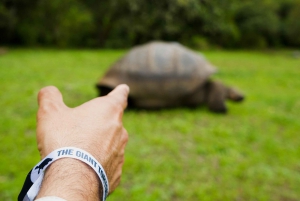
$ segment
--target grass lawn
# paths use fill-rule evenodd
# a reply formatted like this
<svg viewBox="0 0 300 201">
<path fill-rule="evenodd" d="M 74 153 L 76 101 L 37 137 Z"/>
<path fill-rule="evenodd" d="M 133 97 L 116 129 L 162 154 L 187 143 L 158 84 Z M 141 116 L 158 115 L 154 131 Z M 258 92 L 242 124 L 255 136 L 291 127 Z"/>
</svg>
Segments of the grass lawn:
<svg viewBox="0 0 300 201">
<path fill-rule="evenodd" d="M 180 201 L 199 200 L 226 201 L 257 200 L 290 201 L 300 200 L 300 65 L 300 61 L 291 57 L 288 51 L 257 52 L 239 51 L 233 52 L 221 51 L 203 52 L 209 60 L 219 68 L 219 73 L 213 77 L 241 89 L 246 95 L 246 101 L 240 104 L 228 103 L 229 114 L 225 115 L 212 114 L 204 106 L 193 110 L 185 108 L 153 112 L 141 111 L 127 111 L 124 116 L 124 123 L 130 136 L 126 152 L 126 158 L 121 185 L 108 199 L 108 201 L 118 201 L 122 200 L 139 201 L 165 200 Z M 55 50 L 33 49 L 11 49 L 7 54 L 0 56 L 0 109 L 0 200 L 8 201 L 16 199 L 28 171 L 40 160 L 35 141 L 35 116 L 37 109 L 36 97 L 39 89 L 47 85 L 56 85 L 61 91 L 68 106 L 73 107 L 93 98 L 97 95 L 94 85 L 99 77 L 103 75 L 106 69 L 127 51 L 95 50 Z"/>
</svg>

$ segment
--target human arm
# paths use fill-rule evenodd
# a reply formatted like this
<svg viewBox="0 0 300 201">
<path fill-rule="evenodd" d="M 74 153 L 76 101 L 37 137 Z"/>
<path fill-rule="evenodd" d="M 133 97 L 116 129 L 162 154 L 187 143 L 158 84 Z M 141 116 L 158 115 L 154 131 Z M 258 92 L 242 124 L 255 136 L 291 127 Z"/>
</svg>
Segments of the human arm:
<svg viewBox="0 0 300 201">
<path fill-rule="evenodd" d="M 41 90 L 38 96 L 39 108 L 37 118 L 37 138 L 38 148 L 43 159 L 46 156 L 55 149 L 63 147 L 76 147 L 84 150 L 88 152 L 98 160 L 106 172 L 110 186 L 110 193 L 114 190 L 119 183 L 122 172 L 122 166 L 124 162 L 124 151 L 128 139 L 128 135 L 122 123 L 122 116 L 127 104 L 127 97 L 130 89 L 125 85 L 119 85 L 116 89 L 106 96 L 94 99 L 75 108 L 69 108 L 63 102 L 62 96 L 56 87 L 47 87 Z M 98 200 L 101 195 L 101 185 L 94 170 L 80 161 L 73 159 L 67 158 L 65 159 L 60 159 L 52 163 L 46 170 L 43 182 L 37 198 L 48 196 L 57 196 L 69 200 Z"/>
</svg>

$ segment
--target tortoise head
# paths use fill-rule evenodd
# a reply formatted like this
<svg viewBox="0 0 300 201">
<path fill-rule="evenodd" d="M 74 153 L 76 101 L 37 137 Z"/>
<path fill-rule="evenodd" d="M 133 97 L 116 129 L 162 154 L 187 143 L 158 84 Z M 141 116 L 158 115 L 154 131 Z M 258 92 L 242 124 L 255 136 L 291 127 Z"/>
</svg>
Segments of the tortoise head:
<svg viewBox="0 0 300 201">
<path fill-rule="evenodd" d="M 245 97 L 244 96 L 242 93 L 235 89 L 230 87 L 227 87 L 227 99 L 228 99 L 235 102 L 239 102 L 243 101 Z"/>
<path fill-rule="evenodd" d="M 227 113 L 227 107 L 225 102 L 227 99 L 232 101 L 239 102 L 243 100 L 245 96 L 238 91 L 232 88 L 226 86 L 220 82 L 216 81 L 208 81 L 207 86 L 207 103 L 210 110 L 217 113 Z"/>
</svg>

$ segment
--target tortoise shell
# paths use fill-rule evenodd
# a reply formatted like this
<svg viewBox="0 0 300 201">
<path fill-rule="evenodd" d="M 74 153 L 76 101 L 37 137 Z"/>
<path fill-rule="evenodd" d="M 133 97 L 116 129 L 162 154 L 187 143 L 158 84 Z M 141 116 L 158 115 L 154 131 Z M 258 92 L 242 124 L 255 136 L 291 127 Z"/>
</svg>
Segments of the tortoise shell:
<svg viewBox="0 0 300 201">
<path fill-rule="evenodd" d="M 216 72 L 216 68 L 209 63 L 204 57 L 203 55 L 196 53 L 178 43 L 156 42 L 152 42 L 139 46 L 137 46 L 132 49 L 123 57 L 114 64 L 111 67 L 105 75 L 97 84 L 98 88 L 104 87 L 113 89 L 120 84 L 127 84 L 130 88 L 130 98 L 135 100 L 137 106 L 146 107 L 150 107 L 171 106 L 175 104 L 176 100 L 180 99 L 191 94 L 206 82 L 210 75 Z"/>
</svg>

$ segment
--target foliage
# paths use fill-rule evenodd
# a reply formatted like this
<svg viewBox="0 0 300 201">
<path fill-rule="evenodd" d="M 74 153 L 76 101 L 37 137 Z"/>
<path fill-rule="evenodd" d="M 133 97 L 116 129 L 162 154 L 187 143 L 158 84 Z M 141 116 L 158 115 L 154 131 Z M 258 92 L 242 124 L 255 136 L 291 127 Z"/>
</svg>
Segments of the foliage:
<svg viewBox="0 0 300 201">
<path fill-rule="evenodd" d="M 276 14 L 276 8 L 274 4 L 269 4 L 271 3 L 267 1 L 255 0 L 249 0 L 247 1 L 243 1 L 238 10 L 236 17 L 236 21 L 240 31 L 241 35 L 240 40 L 240 44 L 245 47 L 260 47 L 262 48 L 273 45 L 276 45 L 276 38 L 278 41 L 278 37 L 280 26 L 280 22 L 279 18 Z"/>
<path fill-rule="evenodd" d="M 212 114 L 204 106 L 194 110 L 183 108 L 150 112 L 144 111 L 128 111 L 124 113 L 124 124 L 130 136 L 126 152 L 121 186 L 107 199 L 111 201 L 118 200 L 142 201 L 163 200 L 212 200 L 216 201 L 247 200 L 282 200 L 297 201 L 300 196 L 300 154 L 299 115 L 300 107 L 299 96 L 300 80 L 299 61 L 291 57 L 288 51 L 260 52 L 237 51 L 233 52 L 214 51 L 203 53 L 213 64 L 219 67 L 219 73 L 213 77 L 236 87 L 246 93 L 246 101 L 240 104 L 228 103 L 229 114 L 225 115 Z M 55 85 L 61 90 L 67 105 L 74 107 L 98 95 L 94 86 L 99 76 L 103 75 L 106 69 L 126 51 L 92 50 L 78 50 L 10 49 L 7 54 L 0 56 L 1 113 L 0 118 L 0 200 L 10 201 L 15 200 L 28 172 L 39 160 L 35 139 L 35 123 L 37 107 L 36 96 L 39 89 L 47 85 Z"/>
<path fill-rule="evenodd" d="M 87 39 L 88 34 L 92 29 L 93 23 L 91 15 L 84 7 L 85 6 L 81 4 L 75 0 L 66 0 L 62 1 L 58 0 L 53 0 L 49 1 L 45 0 L 39 0 L 37 6 L 38 10 L 29 17 L 23 19 L 28 22 L 21 23 L 17 30 L 18 30 L 18 33 L 24 42 L 30 44 L 37 44 L 39 43 L 47 45 L 56 45 L 61 47 L 68 46 L 77 46 L 85 42 L 85 44 Z"/>
<path fill-rule="evenodd" d="M 164 0 L 155 0 L 148 2 L 137 0 L 67 0 L 63 1 L 55 0 L 50 1 L 44 0 L 13 0 L 2 0 L 0 4 L 0 44 L 25 45 L 33 46 L 38 45 L 68 47 L 102 47 L 113 48 L 128 47 L 154 40 L 176 41 L 193 47 L 210 46 L 232 48 L 246 47 L 257 48 L 284 46 L 298 46 L 299 42 L 295 38 L 299 32 L 297 20 L 299 13 L 299 0 L 247 0 L 243 1 L 235 0 L 176 0 L 172 1 Z"/>
<path fill-rule="evenodd" d="M 295 46 L 300 46 L 300 25 L 299 21 L 300 17 L 300 0 L 299 3 L 292 8 L 291 7 L 291 11 L 289 12 L 285 22 L 285 33 L 289 44 Z"/>
<path fill-rule="evenodd" d="M 4 44 L 9 42 L 11 38 L 12 32 L 13 34 L 13 29 L 16 23 L 16 20 L 15 13 L 14 9 L 9 6 L 8 1 L 2 1 L 4 2 L 0 2 L 0 44 Z"/>
</svg>

